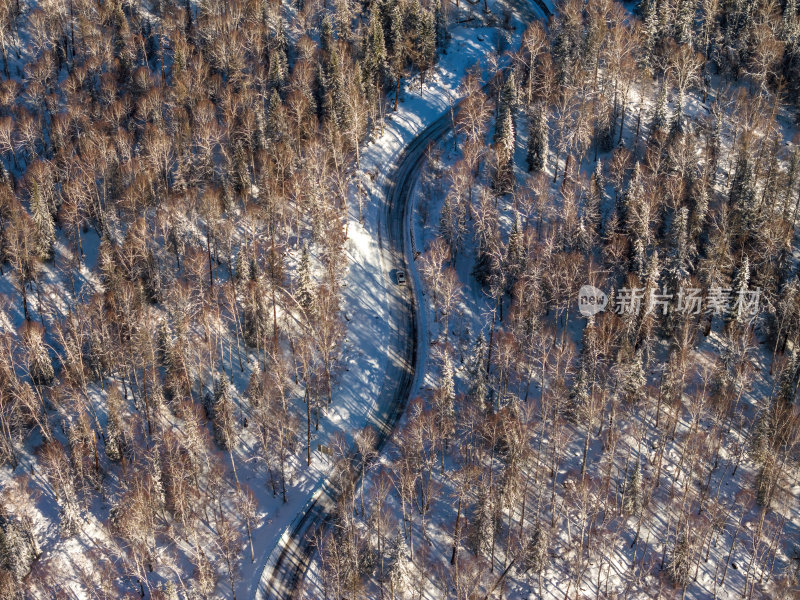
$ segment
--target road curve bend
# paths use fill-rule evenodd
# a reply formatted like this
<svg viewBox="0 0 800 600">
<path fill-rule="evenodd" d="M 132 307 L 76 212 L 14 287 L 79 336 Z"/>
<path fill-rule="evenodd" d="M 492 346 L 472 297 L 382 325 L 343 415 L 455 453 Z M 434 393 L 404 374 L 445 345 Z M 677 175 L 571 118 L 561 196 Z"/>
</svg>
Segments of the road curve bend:
<svg viewBox="0 0 800 600">
<path fill-rule="evenodd" d="M 406 287 L 395 286 L 396 270 L 400 268 L 416 274 L 411 222 L 412 207 L 410 201 L 412 192 L 425 158 L 425 152 L 430 144 L 442 138 L 452 127 L 451 110 L 446 110 L 414 138 L 399 155 L 395 169 L 383 177 L 385 204 L 379 215 L 377 234 L 383 277 L 390 282 L 387 297 L 393 306 L 390 312 L 390 345 L 394 350 L 390 357 L 377 403 L 378 409 L 370 418 L 370 424 L 377 432 L 374 456 L 378 455 L 393 431 L 408 402 L 416 372 L 423 372 L 424 365 L 419 364 L 418 340 L 424 336 L 420 319 L 421 290 L 417 286 L 418 277 L 409 277 Z M 268 558 L 267 565 L 261 574 L 256 593 L 256 600 L 286 600 L 295 598 L 316 549 L 315 540 L 332 522 L 338 495 L 335 484 L 329 477 L 324 480 L 284 533 Z M 544 0 L 532 0 L 538 11 L 526 0 L 509 0 L 509 5 L 516 9 L 525 24 L 540 17 L 547 21 L 553 15 Z M 355 453 L 351 459 L 358 468 L 360 457 Z M 351 472 L 358 473 L 362 469 L 356 468 Z"/>
<path fill-rule="evenodd" d="M 390 282 L 387 297 L 393 306 L 391 310 L 390 344 L 394 350 L 390 356 L 378 402 L 378 411 L 371 416 L 370 423 L 377 432 L 375 448 L 378 455 L 390 436 L 404 410 L 413 387 L 414 377 L 419 368 L 417 346 L 420 337 L 418 311 L 420 291 L 415 284 L 416 277 L 409 277 L 406 286 L 394 286 L 396 269 L 414 270 L 411 237 L 411 194 L 425 158 L 425 152 L 430 143 L 442 138 L 452 126 L 449 109 L 427 127 L 410 142 L 399 156 L 395 169 L 385 177 L 384 187 L 385 205 L 378 222 L 378 239 L 383 268 L 382 276 Z M 320 486 L 281 538 L 271 555 L 257 591 L 257 599 L 281 600 L 295 598 L 305 573 L 316 550 L 314 539 L 331 523 L 336 507 L 337 492 L 335 483 L 328 478 Z M 357 454 L 352 459 L 357 465 L 360 458 Z"/>
</svg>

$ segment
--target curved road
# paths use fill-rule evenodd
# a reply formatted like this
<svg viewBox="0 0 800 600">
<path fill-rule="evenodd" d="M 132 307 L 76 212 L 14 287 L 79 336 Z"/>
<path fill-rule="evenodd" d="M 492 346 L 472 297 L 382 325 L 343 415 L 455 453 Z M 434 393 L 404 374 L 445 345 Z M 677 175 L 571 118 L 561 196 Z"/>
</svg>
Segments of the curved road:
<svg viewBox="0 0 800 600">
<path fill-rule="evenodd" d="M 410 237 L 410 196 L 425 158 L 425 151 L 430 143 L 439 139 L 451 128 L 451 114 L 447 111 L 415 138 L 400 155 L 396 169 L 387 176 L 384 189 L 386 202 L 378 223 L 378 241 L 384 267 L 383 276 L 394 282 L 396 268 L 408 269 L 412 251 Z M 392 285 L 389 289 L 389 298 L 397 306 L 390 313 L 392 317 L 390 346 L 399 353 L 390 357 L 378 401 L 379 412 L 371 416 L 371 424 L 377 432 L 375 450 L 379 453 L 392 432 L 407 403 L 416 372 L 418 331 L 417 312 L 418 294 L 413 277 L 409 277 L 407 285 L 403 287 Z M 295 521 L 276 547 L 266 569 L 272 569 L 268 582 L 263 579 L 259 591 L 259 598 L 282 599 L 293 598 L 315 551 L 314 542 L 315 533 L 328 527 L 335 510 L 337 492 L 333 483 L 326 480 L 305 508 L 302 517 Z M 359 456 L 352 458 L 357 465 Z"/>
<path fill-rule="evenodd" d="M 451 129 L 451 112 L 447 110 L 411 141 L 398 158 L 397 167 L 384 178 L 385 207 L 380 214 L 377 231 L 384 276 L 395 282 L 396 268 L 413 268 L 410 214 L 410 196 L 425 158 L 425 151 L 430 143 L 440 139 Z M 409 277 L 406 286 L 389 285 L 388 296 L 395 307 L 390 313 L 392 320 L 390 346 L 398 352 L 390 357 L 378 400 L 379 412 L 370 416 L 370 425 L 378 432 L 374 449 L 378 455 L 403 412 L 409 398 L 417 369 L 417 340 L 420 335 L 417 316 L 420 290 L 414 285 L 415 278 Z M 337 493 L 335 484 L 326 479 L 284 534 L 270 556 L 258 587 L 257 599 L 285 600 L 295 597 L 315 551 L 314 539 L 329 526 L 335 513 Z M 511 0 L 510 4 L 520 11 L 526 22 L 541 15 L 548 19 L 550 12 L 542 0 L 534 0 L 542 14 L 536 15 L 527 0 Z M 355 466 L 352 473 L 358 473 L 360 457 L 356 455 L 351 458 Z"/>
</svg>

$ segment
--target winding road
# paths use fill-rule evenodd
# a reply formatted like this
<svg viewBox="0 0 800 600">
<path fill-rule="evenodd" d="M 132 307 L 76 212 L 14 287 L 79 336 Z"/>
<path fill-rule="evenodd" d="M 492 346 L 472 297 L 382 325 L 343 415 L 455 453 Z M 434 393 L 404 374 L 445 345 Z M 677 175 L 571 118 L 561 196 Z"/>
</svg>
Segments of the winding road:
<svg viewBox="0 0 800 600">
<path fill-rule="evenodd" d="M 384 190 L 386 202 L 378 223 L 378 241 L 384 267 L 383 276 L 395 281 L 396 268 L 408 269 L 413 259 L 410 236 L 410 196 L 424 161 L 428 145 L 444 136 L 452 126 L 448 110 L 418 135 L 403 151 L 393 172 L 386 176 Z M 371 416 L 371 425 L 377 432 L 375 450 L 378 454 L 390 436 L 408 401 L 417 368 L 418 315 L 419 291 L 414 284 L 414 278 L 409 276 L 407 286 L 391 286 L 388 297 L 395 306 L 390 312 L 392 320 L 390 345 L 398 353 L 390 357 L 378 401 L 379 411 Z M 293 599 L 315 550 L 314 541 L 316 531 L 323 531 L 330 523 L 335 510 L 337 494 L 333 483 L 325 481 L 276 547 L 268 564 L 269 577 L 263 577 L 258 598 Z M 357 456 L 353 460 L 357 463 L 361 458 Z"/>
<path fill-rule="evenodd" d="M 411 194 L 425 159 L 425 152 L 430 144 L 443 138 L 451 129 L 451 112 L 447 110 L 411 141 L 399 156 L 394 170 L 383 175 L 385 204 L 378 221 L 377 233 L 383 271 L 382 276 L 396 282 L 396 269 L 415 269 L 412 255 L 415 250 L 411 238 Z M 389 312 L 392 321 L 389 344 L 395 351 L 388 363 L 377 404 L 379 410 L 370 417 L 370 424 L 377 432 L 374 455 L 378 455 L 393 431 L 408 402 L 417 370 L 424 365 L 418 365 L 417 341 L 423 334 L 419 330 L 418 309 L 421 291 L 415 284 L 416 277 L 409 277 L 406 286 L 389 285 L 387 298 L 395 306 Z M 257 599 L 284 600 L 296 597 L 304 576 L 316 550 L 315 538 L 331 524 L 336 507 L 337 489 L 329 478 L 323 482 L 286 531 L 270 555 L 257 590 Z M 542 0 L 532 0 L 541 11 L 541 15 L 536 14 L 527 0 L 511 0 L 510 4 L 520 12 L 526 22 L 539 16 L 550 17 L 550 12 Z M 356 454 L 351 460 L 358 467 L 361 457 Z M 355 467 L 352 472 L 357 474 L 361 469 Z"/>
</svg>

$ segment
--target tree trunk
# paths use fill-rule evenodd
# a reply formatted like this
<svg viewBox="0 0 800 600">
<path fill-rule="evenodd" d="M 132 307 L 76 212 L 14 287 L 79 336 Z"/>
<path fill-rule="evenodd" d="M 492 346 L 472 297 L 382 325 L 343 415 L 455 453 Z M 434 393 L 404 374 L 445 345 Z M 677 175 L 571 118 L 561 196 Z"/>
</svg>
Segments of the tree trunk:
<svg viewBox="0 0 800 600">
<path fill-rule="evenodd" d="M 310 402 L 310 397 L 308 389 L 308 383 L 306 380 L 305 398 L 307 409 L 307 463 L 310 467 L 311 455 L 311 425 Z"/>
<path fill-rule="evenodd" d="M 460 521 L 462 505 L 462 499 L 461 494 L 459 497 L 457 513 L 453 538 L 452 554 L 451 557 L 450 564 L 455 566 L 457 562 L 457 552 L 459 543 L 460 533 Z"/>
</svg>

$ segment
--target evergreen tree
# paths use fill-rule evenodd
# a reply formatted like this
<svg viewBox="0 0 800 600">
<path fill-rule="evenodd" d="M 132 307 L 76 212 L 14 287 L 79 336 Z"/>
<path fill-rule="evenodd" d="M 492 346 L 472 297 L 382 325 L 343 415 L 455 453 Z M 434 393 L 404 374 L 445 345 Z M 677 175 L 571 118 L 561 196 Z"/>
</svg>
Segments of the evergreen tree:
<svg viewBox="0 0 800 600">
<path fill-rule="evenodd" d="M 286 26 L 280 11 L 275 14 L 278 22 L 273 24 L 273 32 L 270 39 L 270 47 L 280 52 L 285 56 L 287 54 L 289 43 L 286 31 Z"/>
<path fill-rule="evenodd" d="M 753 3 L 742 0 L 733 0 L 725 5 L 724 34 L 726 41 L 732 49 L 735 49 L 738 56 L 733 60 L 738 60 L 744 51 L 745 44 L 751 32 L 753 23 L 751 14 L 753 7 Z"/>
<path fill-rule="evenodd" d="M 346 129 L 348 117 L 343 66 L 341 57 L 333 36 L 333 26 L 329 14 L 322 19 L 321 30 L 321 60 L 319 64 L 318 76 L 320 100 L 321 116 L 326 119 L 332 120 L 340 131 Z"/>
<path fill-rule="evenodd" d="M 494 142 L 497 143 L 502 140 L 507 131 L 505 129 L 509 112 L 512 116 L 512 125 L 511 129 L 513 130 L 513 112 L 516 106 L 516 86 L 513 72 L 511 72 L 505 81 L 499 97 L 496 119 L 494 138 Z"/>
<path fill-rule="evenodd" d="M 318 117 L 321 119 L 329 119 L 334 118 L 335 114 L 332 102 L 332 95 L 330 92 L 330 84 L 328 76 L 322 62 L 317 63 L 317 79 L 315 103 L 318 108 Z"/>
<path fill-rule="evenodd" d="M 669 574 L 674 584 L 681 587 L 687 584 L 690 580 L 692 559 L 693 550 L 685 529 L 679 533 L 673 546 L 667 568 Z"/>
<path fill-rule="evenodd" d="M 725 326 L 730 328 L 734 324 L 746 321 L 748 317 L 746 313 L 747 292 L 749 291 L 750 271 L 749 262 L 749 258 L 745 255 L 742 262 L 735 275 L 732 288 L 732 300 L 730 308 L 724 315 Z"/>
<path fill-rule="evenodd" d="M 17 582 L 21 582 L 30 571 L 32 563 L 36 557 L 31 547 L 19 522 L 10 516 L 0 504 L 0 567 L 9 571 Z"/>
<path fill-rule="evenodd" d="M 617 210 L 620 220 L 624 225 L 629 235 L 636 231 L 637 227 L 637 217 L 640 213 L 640 205 L 643 200 L 644 190 L 641 171 L 641 164 L 637 161 L 634 165 L 632 174 L 626 190 L 617 203 Z"/>
<path fill-rule="evenodd" d="M 285 48 L 276 47 L 269 53 L 268 74 L 268 84 L 275 91 L 282 90 L 286 85 L 288 78 L 288 60 L 286 54 Z"/>
<path fill-rule="evenodd" d="M 434 405 L 436 412 L 437 424 L 446 444 L 452 432 L 455 421 L 455 388 L 453 366 L 449 351 L 445 349 L 442 359 L 441 376 L 440 385 L 434 395 Z"/>
<path fill-rule="evenodd" d="M 246 286 L 245 293 L 243 316 L 243 335 L 247 344 L 252 347 L 262 347 L 266 336 L 271 330 L 273 324 L 271 316 L 267 293 L 261 281 L 252 281 Z"/>
<path fill-rule="evenodd" d="M 667 90 L 666 81 L 662 79 L 651 124 L 650 131 L 650 136 L 652 140 L 655 135 L 664 130 L 670 122 L 668 111 L 667 98 Z"/>
<path fill-rule="evenodd" d="M 681 206 L 673 218 L 670 234 L 670 251 L 667 263 L 667 270 L 670 281 L 673 285 L 684 280 L 689 274 L 689 263 L 690 257 L 688 237 L 688 230 L 689 212 L 687 207 Z"/>
<path fill-rule="evenodd" d="M 226 450 L 230 450 L 233 446 L 235 442 L 234 438 L 235 434 L 234 425 L 234 408 L 232 387 L 224 371 L 216 382 L 210 414 L 214 430 L 215 440 L 222 449 Z"/>
<path fill-rule="evenodd" d="M 251 279 L 252 279 L 251 264 L 249 253 L 246 248 L 247 247 L 242 246 L 234 261 L 234 277 L 237 283 L 243 283 Z"/>
<path fill-rule="evenodd" d="M 461 248 L 466 227 L 466 203 L 459 198 L 456 194 L 449 192 L 445 197 L 440 217 L 439 232 L 442 238 L 447 242 L 452 256 L 456 256 L 458 252 Z"/>
<path fill-rule="evenodd" d="M 632 263 L 631 270 L 640 277 L 644 277 L 646 272 L 647 262 L 647 251 L 644 238 L 639 235 L 632 235 Z"/>
<path fill-rule="evenodd" d="M 121 460 L 126 448 L 125 431 L 121 403 L 122 399 L 117 388 L 115 387 L 110 389 L 106 397 L 106 413 L 107 419 L 105 439 L 105 455 L 113 462 L 117 462 Z"/>
<path fill-rule="evenodd" d="M 630 474 L 626 483 L 623 504 L 623 510 L 626 515 L 638 516 L 641 512 L 643 505 L 642 474 L 640 461 L 637 458 L 633 471 Z"/>
<path fill-rule="evenodd" d="M 350 41 L 351 33 L 351 24 L 353 20 L 353 13 L 350 0 L 334 0 L 333 4 L 335 8 L 333 12 L 335 16 L 337 33 L 340 39 L 346 41 Z"/>
<path fill-rule="evenodd" d="M 512 189 L 514 181 L 514 161 L 515 137 L 513 120 L 511 111 L 507 111 L 502 121 L 497 123 L 496 130 L 496 135 L 497 141 L 495 145 L 496 160 L 497 160 L 494 184 L 496 190 L 500 193 L 506 193 Z"/>
<path fill-rule="evenodd" d="M 325 72 L 325 83 L 323 105 L 325 111 L 325 116 L 333 120 L 340 131 L 345 130 L 347 126 L 348 114 L 346 99 L 346 93 L 344 87 L 344 74 L 339 53 L 335 47 L 330 53 Z"/>
<path fill-rule="evenodd" d="M 707 185 L 703 182 L 699 182 L 690 197 L 693 204 L 690 212 L 689 227 L 689 239 L 691 244 L 696 248 L 700 248 L 700 237 L 705 228 L 709 204 L 708 190 Z"/>
<path fill-rule="evenodd" d="M 548 137 L 547 126 L 544 111 L 544 107 L 541 103 L 538 108 L 531 111 L 529 118 L 529 130 L 527 150 L 527 158 L 528 170 L 531 172 L 539 172 L 544 168 L 546 157 L 548 150 Z"/>
<path fill-rule="evenodd" d="M 515 136 L 514 113 L 517 103 L 517 92 L 513 70 L 505 80 L 499 99 L 495 125 L 494 139 L 497 161 L 495 179 L 495 187 L 502 193 L 509 191 L 513 183 L 513 159 L 515 144 Z"/>
<path fill-rule="evenodd" d="M 39 185 L 34 182 L 30 200 L 30 205 L 33 228 L 33 232 L 34 246 L 37 257 L 43 261 L 49 260 L 53 257 L 55 238 L 55 226 L 54 221 L 49 209 L 40 192 Z"/>
<path fill-rule="evenodd" d="M 489 552 L 494 532 L 495 523 L 492 502 L 483 486 L 479 493 L 468 535 L 468 539 L 470 547 L 473 553 L 477 555 L 485 555 Z"/>
<path fill-rule="evenodd" d="M 588 421 L 588 412 L 591 399 L 591 395 L 596 376 L 596 370 L 599 352 L 597 341 L 597 327 L 594 321 L 594 317 L 590 317 L 583 330 L 580 353 L 578 358 L 577 375 L 570 394 L 570 400 L 568 414 L 574 421 L 586 424 L 591 427 Z"/>
<path fill-rule="evenodd" d="M 650 303 L 651 293 L 658 289 L 661 276 L 661 264 L 659 258 L 659 254 L 658 250 L 654 250 L 647 262 L 646 269 L 640 272 L 640 277 L 644 280 L 645 286 L 643 303 L 645 303 L 645 307 L 649 308 L 653 313 L 659 314 L 663 314 L 663 307 L 659 305 L 648 306 Z"/>
<path fill-rule="evenodd" d="M 582 64 L 581 55 L 584 44 L 584 38 L 581 23 L 571 15 L 567 15 L 556 20 L 552 27 L 554 36 L 551 51 L 554 63 L 556 67 L 559 83 L 564 84 L 571 83 L 576 66 Z"/>
<path fill-rule="evenodd" d="M 770 405 L 758 415 L 751 430 L 749 444 L 749 455 L 756 464 L 763 464 L 770 454 L 771 442 L 777 426 L 775 418 L 776 414 L 774 405 Z"/>
<path fill-rule="evenodd" d="M 619 384 L 621 396 L 625 401 L 633 403 L 642 401 L 645 397 L 645 390 L 647 381 L 643 363 L 643 353 L 641 348 L 636 351 L 634 356 L 630 362 L 623 368 L 621 378 Z"/>
<path fill-rule="evenodd" d="M 767 508 L 771 505 L 776 485 L 780 474 L 778 465 L 773 454 L 767 454 L 760 467 L 756 476 L 756 501 L 761 506 Z"/>
<path fill-rule="evenodd" d="M 722 122 L 725 117 L 724 110 L 715 101 L 711 108 L 713 117 L 714 117 L 708 141 L 708 152 L 709 160 L 706 169 L 708 176 L 708 184 L 713 185 L 716 180 L 719 161 L 721 155 L 722 143 Z"/>
<path fill-rule="evenodd" d="M 692 43 L 692 31 L 695 15 L 695 0 L 679 0 L 675 20 L 675 36 L 676 40 L 679 44 L 686 45 Z"/>
<path fill-rule="evenodd" d="M 255 411 L 260 407 L 264 399 L 265 388 L 264 388 L 262 372 L 259 364 L 256 364 L 251 374 L 246 392 L 246 397 L 249 407 Z"/>
<path fill-rule="evenodd" d="M 405 72 L 406 54 L 404 44 L 404 31 L 403 16 L 399 0 L 391 0 L 385 4 L 390 6 L 388 13 L 388 38 L 390 47 L 389 62 L 389 70 L 396 89 L 395 94 L 394 110 L 396 111 L 399 97 L 400 82 Z"/>
<path fill-rule="evenodd" d="M 643 68 L 648 69 L 652 67 L 654 57 L 654 53 L 658 40 L 658 21 L 657 0 L 643 0 L 638 7 L 643 25 L 642 31 L 643 35 L 642 44 L 640 50 L 640 62 Z"/>
<path fill-rule="evenodd" d="M 511 113 L 513 115 L 518 105 L 518 92 L 514 72 L 510 71 L 504 82 L 504 84 L 501 90 L 498 105 L 497 120 L 499 124 L 505 120 L 507 113 Z M 495 140 L 496 142 L 499 138 L 496 131 Z"/>
<path fill-rule="evenodd" d="M 523 568 L 538 574 L 545 570 L 549 564 L 548 549 L 549 542 L 547 532 L 542 526 L 541 521 L 537 519 L 531 535 L 526 544 L 523 562 Z"/>
<path fill-rule="evenodd" d="M 421 4 L 420 0 L 409 0 L 404 4 L 403 24 L 403 28 L 412 47 L 410 59 L 415 61 L 414 52 L 419 50 L 421 23 L 423 16 L 424 10 Z"/>
<path fill-rule="evenodd" d="M 472 271 L 473 277 L 484 287 L 489 284 L 493 270 L 492 258 L 487 247 L 487 243 L 482 236 L 479 236 L 476 253 L 476 259 Z"/>
<path fill-rule="evenodd" d="M 507 282 L 507 292 L 510 292 L 523 272 L 525 268 L 524 242 L 523 237 L 521 216 L 519 211 L 515 207 L 513 210 L 513 220 L 505 260 L 505 267 L 508 275 Z"/>
<path fill-rule="evenodd" d="M 584 366 L 580 365 L 569 395 L 569 401 L 565 409 L 565 415 L 570 421 L 578 423 L 584 421 L 591 398 L 591 394 L 589 377 Z"/>
<path fill-rule="evenodd" d="M 274 145 L 288 138 L 288 127 L 285 109 L 283 103 L 277 90 L 274 88 L 270 96 L 266 122 L 265 125 L 265 135 L 267 140 Z"/>
<path fill-rule="evenodd" d="M 525 572 L 531 572 L 537 576 L 539 585 L 539 597 L 543 597 L 542 592 L 542 577 L 544 572 L 550 564 L 550 560 L 548 551 L 549 541 L 547 532 L 538 518 L 534 526 L 533 531 L 524 547 L 522 559 L 522 567 Z"/>
<path fill-rule="evenodd" d="M 450 36 L 448 31 L 444 9 L 444 0 L 437 0 L 435 7 L 435 28 L 436 48 L 444 54 L 447 54 L 447 47 Z"/>
<path fill-rule="evenodd" d="M 657 18 L 657 25 L 656 29 L 657 33 L 657 43 L 659 43 L 671 32 L 674 16 L 673 3 L 661 0 L 658 0 L 655 6 Z M 661 58 L 661 53 L 657 58 Z M 663 48 L 657 48 L 659 51 Z M 657 68 L 655 64 L 653 66 Z"/>
<path fill-rule="evenodd" d="M 410 575 L 410 562 L 408 558 L 408 548 L 404 537 L 402 531 L 398 530 L 391 544 L 389 553 L 387 575 L 393 597 L 403 592 L 408 584 L 408 580 Z"/>
<path fill-rule="evenodd" d="M 372 6 L 369 18 L 364 65 L 364 78 L 368 97 L 377 102 L 390 76 L 387 50 L 385 45 L 384 32 L 381 20 L 379 3 L 375 2 Z"/>
<path fill-rule="evenodd" d="M 678 94 L 676 102 L 676 109 L 672 117 L 670 124 L 666 147 L 668 149 L 678 147 L 680 144 L 684 134 L 683 96 L 682 94 Z M 672 165 L 674 164 L 667 152 L 667 165 Z"/>
<path fill-rule="evenodd" d="M 645 271 L 647 263 L 647 252 L 650 245 L 650 218 L 649 207 L 645 196 L 643 179 L 639 162 L 634 165 L 633 173 L 626 192 L 623 196 L 621 207 L 618 203 L 618 209 L 628 235 L 632 243 L 632 269 L 643 279 Z"/>
<path fill-rule="evenodd" d="M 740 152 L 737 161 L 733 179 L 729 191 L 729 203 L 733 212 L 733 226 L 735 235 L 745 238 L 758 231 L 759 222 L 753 169 L 747 148 L 743 148 Z"/>
<path fill-rule="evenodd" d="M 165 478 L 161 461 L 161 453 L 157 447 L 153 447 L 146 455 L 147 465 L 147 471 L 150 476 L 152 491 L 149 500 L 154 509 L 158 511 L 163 511 L 166 505 Z"/>
<path fill-rule="evenodd" d="M 594 232 L 598 236 L 602 234 L 604 230 L 603 223 L 603 207 L 608 199 L 606 192 L 606 179 L 603 172 L 603 164 L 601 160 L 598 160 L 590 180 L 590 188 L 584 211 L 586 223 Z"/>
<path fill-rule="evenodd" d="M 314 296 L 314 290 L 311 276 L 310 257 L 307 244 L 305 241 L 302 247 L 301 259 L 298 268 L 298 281 L 297 285 L 296 298 L 301 306 L 307 311 L 311 308 Z"/>
<path fill-rule="evenodd" d="M 604 192 L 603 188 L 604 182 L 601 171 L 603 165 L 598 160 L 598 164 L 590 180 L 589 190 L 585 197 L 585 201 L 581 209 L 580 220 L 580 234 L 582 238 L 583 249 L 590 253 L 595 246 L 602 232 L 602 203 L 604 199 Z"/>
<path fill-rule="evenodd" d="M 468 398 L 474 405 L 484 410 L 488 410 L 488 378 L 485 361 L 486 349 L 486 342 L 481 332 L 478 337 L 474 350 L 469 362 L 470 385 L 468 393 Z"/>
<path fill-rule="evenodd" d="M 420 93 L 422 93 L 422 86 L 427 75 L 433 67 L 435 63 L 437 46 L 437 37 L 435 17 L 432 12 L 422 10 L 417 25 L 418 29 L 416 37 L 418 46 L 417 49 L 415 62 L 420 74 Z"/>
<path fill-rule="evenodd" d="M 323 17 L 320 26 L 320 43 L 321 45 L 320 50 L 323 56 L 330 55 L 333 51 L 333 23 L 330 14 L 326 13 Z"/>
</svg>

